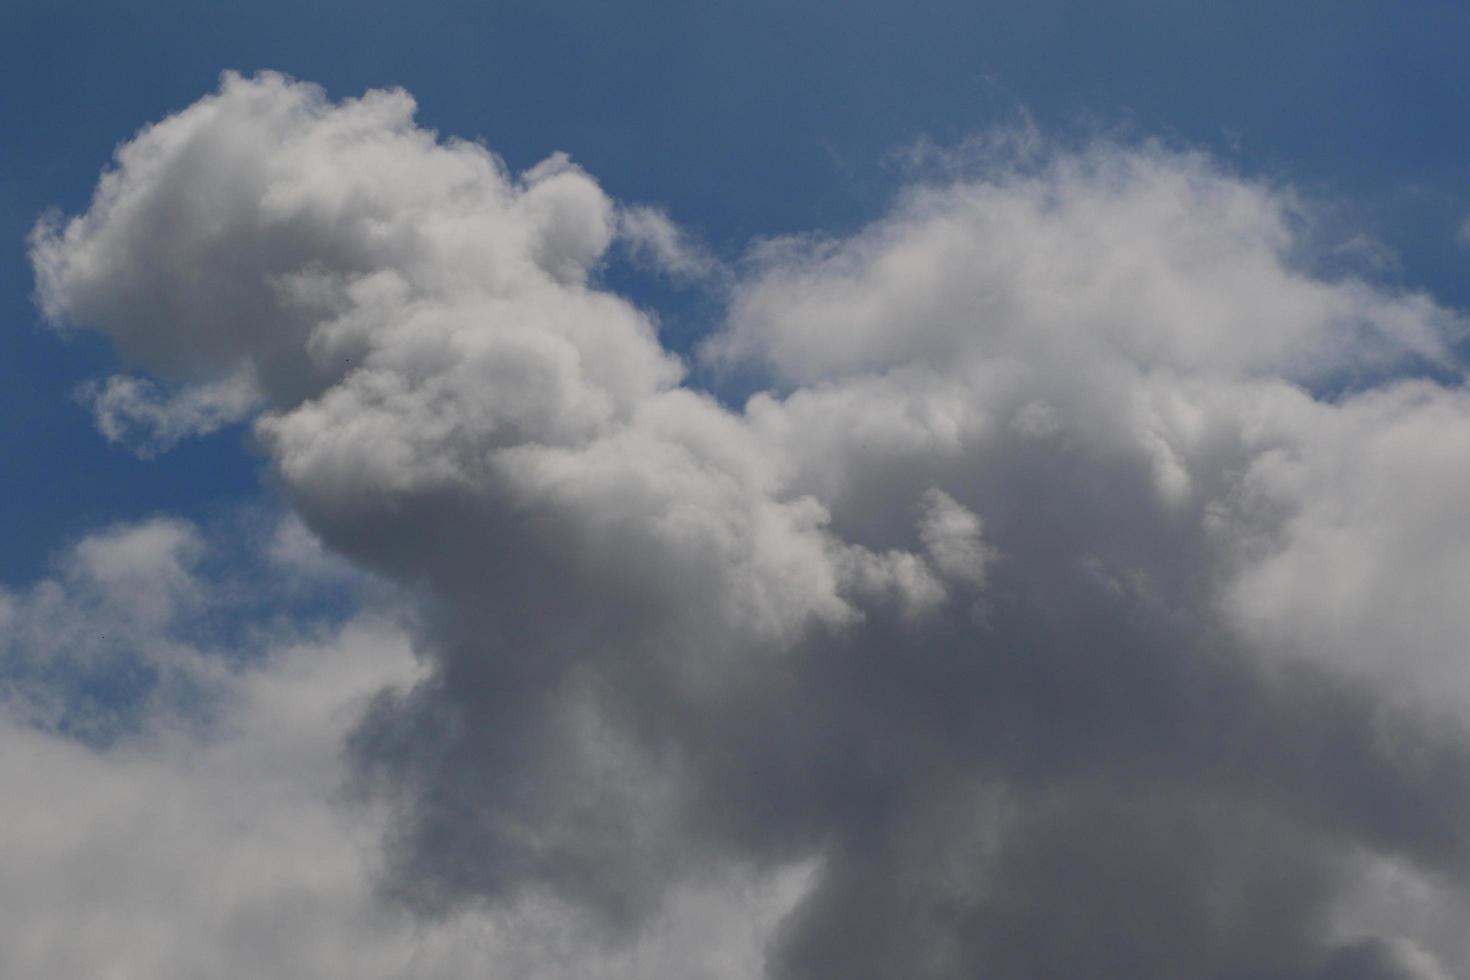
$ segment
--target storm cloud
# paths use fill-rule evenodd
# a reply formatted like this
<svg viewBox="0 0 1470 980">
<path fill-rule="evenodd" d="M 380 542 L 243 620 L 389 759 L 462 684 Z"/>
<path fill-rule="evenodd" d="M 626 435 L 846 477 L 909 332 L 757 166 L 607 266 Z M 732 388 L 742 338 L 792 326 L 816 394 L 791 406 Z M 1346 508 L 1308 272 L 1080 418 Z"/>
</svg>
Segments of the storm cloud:
<svg viewBox="0 0 1470 980">
<path fill-rule="evenodd" d="M 1470 476 L 1470 406 L 1455 350 L 1465 321 L 1429 297 L 1332 269 L 1312 233 L 1313 210 L 1288 188 L 1238 175 L 1204 155 L 1149 143 L 1054 145 L 1040 139 L 972 155 L 901 193 L 884 216 L 849 236 L 764 240 L 726 269 L 656 210 L 617 202 L 563 154 L 516 175 L 486 148 L 421 129 L 400 90 L 334 103 L 315 87 L 269 74 L 224 77 L 220 90 L 124 143 L 83 216 L 40 224 L 31 241 L 40 305 L 53 324 L 104 332 L 139 372 L 90 389 L 103 433 L 147 452 L 246 418 L 284 496 L 313 536 L 408 596 L 422 677 L 374 697 L 345 740 L 353 798 L 385 812 L 383 895 L 432 920 L 554 903 L 587 941 L 622 950 L 670 927 L 681 896 L 731 880 L 790 881 L 761 966 L 739 965 L 728 975 L 785 978 L 1129 977 L 1234 980 L 1430 979 L 1470 968 L 1463 937 L 1447 923 L 1470 880 L 1470 741 L 1455 716 L 1469 704 L 1470 520 L 1459 490 Z M 654 314 L 606 288 L 599 272 L 619 245 L 674 274 L 719 283 L 727 315 L 688 356 L 663 346 Z M 759 391 L 740 403 L 687 379 L 755 376 Z"/>
</svg>

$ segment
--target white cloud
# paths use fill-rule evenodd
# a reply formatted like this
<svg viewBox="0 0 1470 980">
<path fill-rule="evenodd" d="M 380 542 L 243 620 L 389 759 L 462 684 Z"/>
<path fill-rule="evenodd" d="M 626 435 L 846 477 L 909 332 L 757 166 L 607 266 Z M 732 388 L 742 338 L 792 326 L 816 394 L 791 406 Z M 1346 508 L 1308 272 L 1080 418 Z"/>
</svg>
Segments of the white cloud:
<svg viewBox="0 0 1470 980">
<path fill-rule="evenodd" d="M 1287 391 L 1270 400 L 1237 407 L 1252 453 L 1228 492 L 1218 498 L 1217 535 L 1235 558 L 1222 601 L 1229 616 L 1258 644 L 1344 666 L 1452 709 L 1470 703 L 1470 613 L 1459 599 L 1470 572 L 1470 527 L 1458 489 L 1470 478 L 1470 401 L 1464 389 L 1411 381 L 1386 386 L 1327 405 Z"/>
<path fill-rule="evenodd" d="M 705 344 L 707 358 L 759 357 L 781 377 L 799 383 L 918 363 L 937 365 L 974 359 L 1020 358 L 1033 367 L 1062 369 L 1094 357 L 1119 358 L 1153 369 L 1279 375 L 1306 381 L 1346 367 L 1395 363 L 1410 355 L 1446 362 L 1445 332 L 1460 329 L 1458 318 L 1421 295 L 1391 295 L 1357 280 L 1326 281 L 1292 268 L 1293 222 L 1302 218 L 1290 194 L 1224 174 L 1205 157 L 1101 145 L 1078 155 L 1059 155 L 1040 167 L 994 168 L 981 179 L 911 190 L 889 216 L 845 241 L 771 243 L 756 258 L 763 271 L 737 293 L 728 330 Z"/>
<path fill-rule="evenodd" d="M 701 280 L 719 276 L 725 272 L 717 259 L 691 238 L 662 211 L 648 206 L 631 206 L 618 209 L 618 237 L 638 260 L 648 263 L 676 280 Z"/>
<path fill-rule="evenodd" d="M 184 438 L 210 434 L 225 426 L 249 417 L 258 406 L 259 398 L 252 377 L 242 373 L 213 382 L 189 387 L 176 396 L 169 397 L 147 378 L 116 374 L 102 383 L 86 383 L 79 390 L 80 397 L 92 410 L 98 429 L 111 442 L 130 446 L 137 454 L 146 458 L 168 450 Z"/>
<path fill-rule="evenodd" d="M 1451 351 L 1463 320 L 1425 296 L 1314 272 L 1297 229 L 1311 214 L 1289 191 L 1227 173 L 1205 156 L 1103 144 L 1074 153 L 1027 144 L 1025 158 L 908 191 L 884 218 L 846 238 L 765 242 L 731 289 L 729 319 L 701 351 L 710 365 L 757 365 L 774 386 L 735 410 L 692 388 L 640 309 L 597 285 L 596 269 L 618 236 L 674 271 L 698 261 L 658 212 L 621 208 L 561 154 L 516 177 L 485 149 L 418 128 L 402 91 L 331 104 L 318 89 L 269 75 L 225 78 L 220 90 L 126 143 L 84 216 L 38 227 L 31 248 L 47 316 L 102 331 L 176 392 L 166 406 L 123 386 L 103 420 L 148 420 L 158 439 L 204 430 L 246 403 L 216 396 L 244 376 L 261 400 L 254 429 L 308 535 L 422 599 L 413 631 L 426 671 L 417 685 L 376 701 L 352 732 L 353 772 L 389 805 L 388 870 L 401 896 L 447 923 L 488 902 L 501 929 L 549 902 L 550 921 L 582 938 L 610 929 L 624 959 L 652 929 L 687 957 L 701 887 L 728 874 L 775 882 L 782 909 L 739 935 L 780 933 L 766 971 L 773 977 L 908 975 L 1317 975 L 1340 961 L 1382 975 L 1434 972 L 1410 947 L 1338 932 L 1333 911 L 1366 852 L 1470 881 L 1470 747 L 1433 718 L 1387 704 L 1382 691 L 1408 674 L 1452 707 L 1470 696 L 1461 595 L 1470 578 L 1470 529 L 1458 512 L 1470 420 Z M 566 968 L 538 941 L 524 970 Z M 1430 369 L 1445 381 L 1381 381 Z M 752 937 L 729 969 L 750 971 Z M 38 599 L 9 597 L 12 620 Z"/>
</svg>

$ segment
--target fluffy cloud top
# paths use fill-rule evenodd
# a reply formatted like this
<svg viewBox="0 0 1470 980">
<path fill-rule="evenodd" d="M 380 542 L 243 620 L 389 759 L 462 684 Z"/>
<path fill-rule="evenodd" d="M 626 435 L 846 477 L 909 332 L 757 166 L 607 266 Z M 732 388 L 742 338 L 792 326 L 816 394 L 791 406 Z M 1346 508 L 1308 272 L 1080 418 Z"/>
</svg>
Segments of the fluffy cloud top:
<svg viewBox="0 0 1470 980">
<path fill-rule="evenodd" d="M 1116 356 L 1159 370 L 1278 376 L 1309 380 L 1335 369 L 1370 367 L 1379 357 L 1392 363 L 1411 353 L 1443 363 L 1445 334 L 1457 320 L 1424 296 L 1386 294 L 1355 280 L 1325 281 L 1292 266 L 1299 244 L 1291 230 L 1303 217 L 1287 192 L 1231 178 L 1206 158 L 1153 148 L 1129 149 L 1103 145 L 1018 170 L 1000 165 L 980 179 L 911 190 L 889 216 L 847 241 L 771 242 L 760 252 L 761 276 L 739 295 L 728 330 L 707 344 L 712 355 L 761 356 L 785 378 L 811 381 L 921 361 L 937 364 L 959 357 L 1023 355 L 1028 363 Z"/>
<path fill-rule="evenodd" d="M 1461 938 L 1438 917 L 1470 883 L 1470 739 L 1412 698 L 1431 692 L 1442 709 L 1470 704 L 1470 673 L 1457 658 L 1469 633 L 1470 525 L 1456 499 L 1470 415 L 1451 348 L 1462 320 L 1427 297 L 1318 271 L 1292 194 L 1155 146 L 1054 150 L 908 191 L 876 224 L 842 240 L 815 237 L 760 244 L 730 287 L 729 318 L 701 348 L 708 365 L 755 365 L 771 386 L 735 408 L 690 385 L 645 312 L 599 285 L 598 265 L 619 236 L 675 273 L 707 268 L 659 213 L 620 207 L 562 155 L 513 176 L 486 149 L 419 129 L 401 91 L 332 104 L 315 88 L 269 74 L 242 78 L 127 142 L 84 216 L 38 227 L 32 245 L 42 306 L 52 320 L 102 331 L 172 394 L 142 399 L 126 380 L 100 387 L 99 415 L 149 427 L 157 443 L 246 414 L 301 520 L 333 551 L 376 570 L 423 603 L 414 629 L 426 676 L 376 697 L 349 740 L 355 790 L 388 810 L 388 891 L 424 916 L 513 916 L 530 901 L 576 909 L 581 931 L 629 948 L 666 926 L 670 897 L 738 875 L 808 874 L 757 972 L 782 977 L 1430 978 L 1470 963 Z M 1417 917 L 1390 916 L 1361 883 L 1380 864 L 1425 885 Z"/>
</svg>

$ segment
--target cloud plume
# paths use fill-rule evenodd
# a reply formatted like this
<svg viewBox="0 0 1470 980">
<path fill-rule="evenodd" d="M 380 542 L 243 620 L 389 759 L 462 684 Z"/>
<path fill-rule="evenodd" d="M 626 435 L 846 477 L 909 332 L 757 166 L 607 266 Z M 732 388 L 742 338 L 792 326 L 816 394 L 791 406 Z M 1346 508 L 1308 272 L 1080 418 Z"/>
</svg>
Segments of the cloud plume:
<svg viewBox="0 0 1470 980">
<path fill-rule="evenodd" d="M 41 305 L 52 322 L 103 331 L 132 364 L 177 392 L 170 400 L 113 398 L 164 441 L 245 412 L 291 506 L 321 542 L 414 596 L 423 678 L 375 697 L 347 741 L 354 793 L 387 812 L 385 889 L 425 917 L 556 902 L 585 934 L 631 949 L 692 890 L 744 875 L 791 881 L 763 963 L 738 969 L 784 978 L 1118 977 L 1313 980 L 1432 978 L 1470 967 L 1462 939 L 1439 919 L 1470 881 L 1470 740 L 1451 717 L 1470 702 L 1470 670 L 1458 660 L 1470 635 L 1470 523 L 1454 489 L 1470 474 L 1470 411 L 1454 350 L 1464 322 L 1428 296 L 1322 272 L 1302 231 L 1312 212 L 1287 189 L 1232 174 L 1208 157 L 1147 144 L 1062 147 L 952 169 L 852 235 L 758 242 L 728 284 L 728 312 L 695 353 L 706 369 L 754 372 L 763 389 L 738 406 L 688 382 L 686 362 L 660 344 L 654 316 L 601 284 L 600 265 L 617 240 L 675 272 L 707 267 L 662 213 L 620 205 L 563 154 L 516 175 L 487 149 L 419 128 L 403 91 L 334 103 L 315 87 L 264 73 L 240 77 L 125 143 L 83 216 L 39 225 L 31 240 Z M 1423 885 L 1419 916 L 1385 914 L 1370 869 L 1384 865 Z"/>
</svg>

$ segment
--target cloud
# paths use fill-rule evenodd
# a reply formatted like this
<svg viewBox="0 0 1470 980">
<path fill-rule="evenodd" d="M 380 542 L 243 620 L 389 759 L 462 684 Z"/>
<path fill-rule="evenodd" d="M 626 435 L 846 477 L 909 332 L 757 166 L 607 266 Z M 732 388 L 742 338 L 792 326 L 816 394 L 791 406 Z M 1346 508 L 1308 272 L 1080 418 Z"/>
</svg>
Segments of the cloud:
<svg viewBox="0 0 1470 980">
<path fill-rule="evenodd" d="M 797 384 L 918 363 L 934 364 L 1002 351 L 1038 368 L 1093 354 L 1162 369 L 1316 381 L 1336 371 L 1364 370 L 1416 356 L 1439 364 L 1447 361 L 1446 337 L 1461 330 L 1460 319 L 1420 294 L 1390 294 L 1357 279 L 1318 279 L 1292 261 L 1303 243 L 1293 229 L 1310 218 L 1289 192 L 1232 177 L 1200 155 L 1101 144 L 1079 152 L 1054 154 L 1037 164 L 992 162 L 980 179 L 911 188 L 889 215 L 844 241 L 798 239 L 765 243 L 754 255 L 760 271 L 738 292 L 727 329 L 704 345 L 710 359 L 758 357 L 779 376 Z"/>
<path fill-rule="evenodd" d="M 1208 158 L 1149 145 L 1038 149 L 906 191 L 883 218 L 845 238 L 804 237 L 759 244 L 730 288 L 728 319 L 700 350 L 707 366 L 754 366 L 770 385 L 736 408 L 691 385 L 641 309 L 600 285 L 598 267 L 621 234 L 634 249 L 678 240 L 662 223 L 636 222 L 564 155 L 514 176 L 487 150 L 418 128 L 402 91 L 331 103 L 316 88 L 270 74 L 225 77 L 219 91 L 134 137 L 81 218 L 38 226 L 31 251 L 47 316 L 110 334 L 123 354 L 182 394 L 247 376 L 262 400 L 254 431 L 300 521 L 332 551 L 395 582 L 419 602 L 413 628 L 425 675 L 376 696 L 351 733 L 355 796 L 386 811 L 386 884 L 396 900 L 439 923 L 486 907 L 503 923 L 538 901 L 569 911 L 576 932 L 627 952 L 669 924 L 670 901 L 710 881 L 792 877 L 763 969 L 770 978 L 1107 976 L 1233 978 L 1429 976 L 1465 952 L 1430 943 L 1359 893 L 1373 861 L 1462 894 L 1470 874 L 1470 741 L 1450 712 L 1463 707 L 1467 673 L 1456 660 L 1470 533 L 1455 500 L 1468 418 L 1453 350 L 1463 320 L 1428 297 L 1316 270 L 1305 205 L 1287 190 L 1228 173 Z"/>
<path fill-rule="evenodd" d="M 146 458 L 168 450 L 184 438 L 209 434 L 250 416 L 256 408 L 259 396 L 249 375 L 227 377 L 217 382 L 192 386 L 172 398 L 164 394 L 148 378 L 115 374 L 102 383 L 87 383 L 80 388 L 79 395 L 92 410 L 98 428 L 110 442 L 128 445 L 140 456 Z"/>
<path fill-rule="evenodd" d="M 576 911 L 545 896 L 525 900 L 494 921 L 472 911 L 427 925 L 382 900 L 375 878 L 375 814 L 344 806 L 342 742 L 368 702 L 383 691 L 412 685 L 422 672 L 408 636 L 393 618 L 362 613 L 346 621 L 279 621 L 248 658 L 187 642 L 182 604 L 219 604 L 236 585 L 201 570 L 202 535 L 184 522 L 161 519 L 102 531 L 77 541 L 59 560 L 60 574 L 19 593 L 3 593 L 6 677 L 22 676 L 13 657 L 68 659 L 66 667 L 9 687 L 1 709 L 0 865 L 7 870 L 0 891 L 10 912 L 0 924 L 0 972 L 12 977 L 150 976 L 464 977 L 493 962 L 508 975 L 550 978 L 571 975 L 616 978 L 692 976 L 728 980 L 749 976 L 776 918 L 800 896 L 805 871 L 798 866 L 767 876 L 736 875 L 686 885 L 633 948 L 609 949 L 579 930 Z M 97 703 L 78 683 L 97 660 L 146 671 L 154 696 L 187 678 L 195 695 L 186 702 L 155 696 L 138 705 Z M 77 737 L 97 732 L 46 723 L 59 704 L 75 715 L 83 703 L 96 715 L 109 710 L 131 716 L 104 740 Z M 165 660 L 176 678 L 161 675 Z"/>
<path fill-rule="evenodd" d="M 617 215 L 619 239 L 638 261 L 646 263 L 676 280 L 704 280 L 719 277 L 727 272 L 717 259 L 698 243 L 691 240 L 687 232 L 672 221 L 665 212 L 648 206 L 626 206 L 619 209 Z"/>
<path fill-rule="evenodd" d="M 170 634 L 200 611 L 202 602 L 194 572 L 203 545 L 197 531 L 185 522 L 163 519 L 101 531 L 76 543 L 59 561 L 54 574 L 21 591 L 0 590 L 0 667 L 5 701 L 39 725 L 66 730 L 83 737 L 106 738 L 127 726 L 144 700 L 195 695 L 196 681 L 207 673 L 193 651 Z"/>
</svg>

